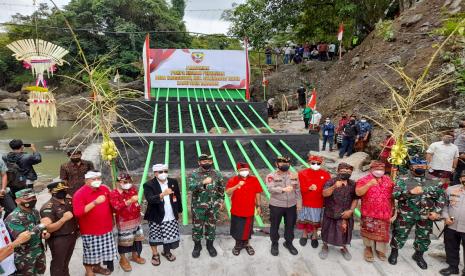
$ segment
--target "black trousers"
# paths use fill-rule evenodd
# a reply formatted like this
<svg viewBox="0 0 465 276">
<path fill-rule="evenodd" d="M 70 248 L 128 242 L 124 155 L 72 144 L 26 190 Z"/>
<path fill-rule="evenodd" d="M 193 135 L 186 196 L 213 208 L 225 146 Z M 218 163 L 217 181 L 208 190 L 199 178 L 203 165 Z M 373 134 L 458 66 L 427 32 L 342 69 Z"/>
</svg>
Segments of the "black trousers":
<svg viewBox="0 0 465 276">
<path fill-rule="evenodd" d="M 460 262 L 460 242 L 464 250 L 465 251 L 465 233 L 456 231 L 447 227 L 444 232 L 444 238 L 446 257 L 446 263 L 453 267 L 458 267 Z M 465 252 L 464 253 L 464 261 L 465 259 Z"/>
<path fill-rule="evenodd" d="M 69 235 L 54 237 L 52 237 L 46 241 L 49 247 L 51 252 L 52 258 L 50 266 L 50 276 L 69 276 L 69 265 L 75 246 L 77 238 L 77 234 L 71 234 Z"/>
<path fill-rule="evenodd" d="M 287 242 L 292 242 L 294 238 L 294 228 L 296 223 L 297 215 L 297 210 L 296 205 L 288 208 L 278 207 L 270 205 L 269 207 L 270 211 L 270 238 L 273 243 L 277 243 L 280 237 L 279 232 L 279 227 L 282 219 L 284 218 L 284 226 L 285 224 L 284 233 L 284 237 Z"/>
</svg>

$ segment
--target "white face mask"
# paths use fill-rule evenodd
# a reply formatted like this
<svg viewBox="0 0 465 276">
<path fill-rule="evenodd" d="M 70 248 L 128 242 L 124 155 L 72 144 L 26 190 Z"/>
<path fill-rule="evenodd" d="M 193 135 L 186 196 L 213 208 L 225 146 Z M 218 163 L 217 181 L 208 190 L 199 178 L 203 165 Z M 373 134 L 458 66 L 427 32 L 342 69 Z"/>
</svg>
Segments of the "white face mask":
<svg viewBox="0 0 465 276">
<path fill-rule="evenodd" d="M 161 173 L 159 174 L 158 174 L 157 178 L 162 181 L 165 181 L 168 177 L 168 173 Z"/>
<path fill-rule="evenodd" d="M 385 171 L 383 170 L 374 170 L 376 171 L 372 171 L 373 177 L 374 175 L 377 179 L 378 178 L 382 177 L 385 173 Z"/>
<path fill-rule="evenodd" d="M 361 118 L 360 122 L 364 123 L 368 121 L 366 119 L 362 119 Z"/>
<path fill-rule="evenodd" d="M 101 186 L 102 182 L 101 180 L 95 180 L 91 182 L 91 187 L 95 188 L 99 188 Z"/>
<path fill-rule="evenodd" d="M 243 170 L 239 172 L 239 174 L 240 176 L 245 178 L 246 177 L 248 176 L 250 172 L 247 170 Z"/>
<path fill-rule="evenodd" d="M 314 164 L 316 165 L 310 165 L 310 168 L 313 170 L 319 170 L 321 167 L 321 165 L 320 165 Z"/>
<path fill-rule="evenodd" d="M 124 183 L 126 184 L 122 184 L 121 187 L 123 190 L 129 190 L 132 186 L 132 184 L 130 183 Z"/>
</svg>

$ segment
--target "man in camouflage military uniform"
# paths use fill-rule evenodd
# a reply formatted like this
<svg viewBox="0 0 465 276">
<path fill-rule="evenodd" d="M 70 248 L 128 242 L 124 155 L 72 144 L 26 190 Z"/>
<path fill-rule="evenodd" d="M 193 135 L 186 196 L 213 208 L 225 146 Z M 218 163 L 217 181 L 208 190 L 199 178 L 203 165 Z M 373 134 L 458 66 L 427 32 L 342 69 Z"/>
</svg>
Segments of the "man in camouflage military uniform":
<svg viewBox="0 0 465 276">
<path fill-rule="evenodd" d="M 46 239 L 51 235 L 45 231 L 42 231 L 46 225 L 50 223 L 49 219 L 40 220 L 39 211 L 35 207 L 37 199 L 31 188 L 17 191 L 15 194 L 18 207 L 5 219 L 5 223 L 12 238 L 14 241 L 23 231 L 30 231 L 32 235 L 30 241 L 15 248 L 15 265 L 17 270 L 15 275 L 22 276 L 31 276 L 45 273 L 46 267 L 46 263 L 44 249 L 42 242 L 42 238 Z"/>
<path fill-rule="evenodd" d="M 423 257 L 423 253 L 427 251 L 428 247 L 431 242 L 430 237 L 432 230 L 434 220 L 438 220 L 443 207 L 445 206 L 446 199 L 443 189 L 441 188 L 442 184 L 438 179 L 425 179 L 426 167 L 426 161 L 418 158 L 410 160 L 410 176 L 406 177 L 399 177 L 394 188 L 393 196 L 397 201 L 397 219 L 394 221 L 393 234 L 391 241 L 391 253 L 389 257 L 389 263 L 393 265 L 397 264 L 398 250 L 403 247 L 413 226 L 415 226 L 415 238 L 414 245 L 415 253 L 412 257 L 421 269 L 427 269 L 427 264 Z"/>
<path fill-rule="evenodd" d="M 207 241 L 207 249 L 211 257 L 215 257 L 217 252 L 213 245 L 213 242 L 215 238 L 216 224 L 219 212 L 223 209 L 224 185 L 223 177 L 220 172 L 212 168 L 213 162 L 212 157 L 205 154 L 200 155 L 198 161 L 200 167 L 194 170 L 188 181 L 189 190 L 192 194 L 191 211 L 192 209 L 192 221 L 193 225 L 192 234 L 193 240 L 195 244 L 192 254 L 193 258 L 199 258 L 201 249 L 202 250 L 201 241 L 205 227 L 205 237 Z"/>
<path fill-rule="evenodd" d="M 75 246 L 78 235 L 78 226 L 77 221 L 74 217 L 72 211 L 73 210 L 71 197 L 68 194 L 68 188 L 61 179 L 56 179 L 46 186 L 53 197 L 43 205 L 40 211 L 41 216 L 44 218 L 47 217 L 53 222 L 46 227 L 51 236 L 47 241 L 48 246 L 50 247 L 52 258 L 50 266 L 50 276 L 69 276 L 69 265 Z"/>
</svg>

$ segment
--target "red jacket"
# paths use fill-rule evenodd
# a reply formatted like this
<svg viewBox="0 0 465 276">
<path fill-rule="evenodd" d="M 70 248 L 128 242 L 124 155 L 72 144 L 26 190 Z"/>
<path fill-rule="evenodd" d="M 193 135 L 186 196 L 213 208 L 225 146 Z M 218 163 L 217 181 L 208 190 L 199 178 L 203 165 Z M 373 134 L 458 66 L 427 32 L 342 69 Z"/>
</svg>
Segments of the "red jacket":
<svg viewBox="0 0 465 276">
<path fill-rule="evenodd" d="M 138 202 L 130 204 L 132 205 L 127 206 L 125 202 L 135 195 L 137 195 L 137 190 L 133 187 L 128 190 L 120 192 L 119 190 L 115 189 L 110 194 L 110 202 L 116 216 L 116 220 L 117 226 L 119 230 L 127 230 L 132 229 L 140 225 L 141 219 L 141 208 Z"/>
<path fill-rule="evenodd" d="M 324 199 L 322 194 L 324 185 L 331 177 L 328 172 L 322 169 L 316 171 L 309 168 L 303 170 L 298 173 L 299 180 L 302 197 L 302 204 L 304 207 L 315 208 L 322 208 L 323 206 Z M 308 190 L 314 183 L 318 188 L 315 190 Z"/>
</svg>

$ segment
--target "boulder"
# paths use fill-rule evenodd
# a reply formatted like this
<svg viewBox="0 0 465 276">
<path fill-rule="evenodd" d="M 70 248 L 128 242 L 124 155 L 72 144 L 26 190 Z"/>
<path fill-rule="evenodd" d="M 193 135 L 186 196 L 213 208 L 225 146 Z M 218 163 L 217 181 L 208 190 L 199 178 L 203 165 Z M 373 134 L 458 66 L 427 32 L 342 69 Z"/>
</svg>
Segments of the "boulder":
<svg viewBox="0 0 465 276">
<path fill-rule="evenodd" d="M 79 114 L 83 109 L 85 107 L 88 105 L 86 99 L 81 96 L 70 96 L 72 97 L 61 98 L 57 99 L 57 105 L 56 103 L 57 110 L 57 114 L 58 120 L 69 121 L 76 121 Z"/>
<path fill-rule="evenodd" d="M 419 22 L 423 17 L 423 15 L 421 14 L 415 14 L 417 15 L 407 17 L 401 24 L 401 26 L 403 26 L 408 27 L 413 25 Z"/>
<path fill-rule="evenodd" d="M 8 129 L 8 128 L 7 124 L 2 116 L 0 116 L 0 130 Z"/>
<path fill-rule="evenodd" d="M 351 66 L 356 66 L 360 61 L 360 57 L 355 57 L 353 58 L 352 58 L 351 62 Z"/>
<path fill-rule="evenodd" d="M 0 90 L 0 100 L 9 99 L 18 99 L 19 95 L 20 97 L 21 92 L 14 92 L 14 93 L 2 90 Z"/>
<path fill-rule="evenodd" d="M 337 162 L 338 164 L 342 162 L 348 163 L 354 167 L 354 171 L 362 171 L 364 166 L 369 163 L 371 159 L 368 153 L 362 152 L 355 152 L 357 153 L 353 153 L 352 155 Z"/>
<path fill-rule="evenodd" d="M 0 101 L 0 110 L 10 110 L 14 109 L 18 107 L 18 100 L 16 99 L 4 99 Z"/>
</svg>

